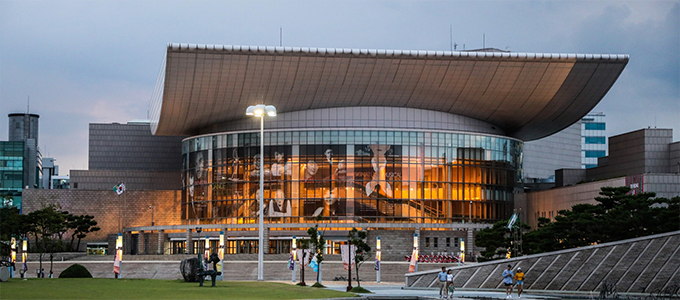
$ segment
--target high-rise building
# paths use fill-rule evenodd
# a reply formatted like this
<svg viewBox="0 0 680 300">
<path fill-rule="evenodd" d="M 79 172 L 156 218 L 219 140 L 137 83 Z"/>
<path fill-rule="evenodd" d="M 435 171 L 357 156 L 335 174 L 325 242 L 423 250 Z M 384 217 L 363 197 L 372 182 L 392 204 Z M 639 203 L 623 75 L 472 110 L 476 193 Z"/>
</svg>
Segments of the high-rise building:
<svg viewBox="0 0 680 300">
<path fill-rule="evenodd" d="M 586 169 L 596 167 L 598 163 L 598 158 L 603 157 L 607 155 L 607 144 L 606 131 L 605 114 L 601 112 L 591 112 L 581 119 L 581 168 Z"/>
<path fill-rule="evenodd" d="M 11 205 L 21 207 L 22 194 L 22 190 L 24 186 L 24 142 L 20 141 L 2 141 L 0 144 L 0 199 L 3 205 Z"/>
<path fill-rule="evenodd" d="M 55 164 L 56 159 L 52 158 L 42 158 L 42 173 L 43 175 L 41 179 L 41 186 L 47 189 L 51 188 L 51 181 L 54 176 L 58 176 L 59 172 L 59 166 Z"/>
<path fill-rule="evenodd" d="M 24 142 L 23 180 L 24 188 L 40 188 L 41 184 L 40 179 L 42 171 L 42 157 L 38 146 L 39 128 L 39 115 L 35 114 L 21 113 L 13 113 L 8 115 L 9 119 L 9 132 L 8 137 L 10 142 L 16 141 L 20 141 Z"/>
</svg>

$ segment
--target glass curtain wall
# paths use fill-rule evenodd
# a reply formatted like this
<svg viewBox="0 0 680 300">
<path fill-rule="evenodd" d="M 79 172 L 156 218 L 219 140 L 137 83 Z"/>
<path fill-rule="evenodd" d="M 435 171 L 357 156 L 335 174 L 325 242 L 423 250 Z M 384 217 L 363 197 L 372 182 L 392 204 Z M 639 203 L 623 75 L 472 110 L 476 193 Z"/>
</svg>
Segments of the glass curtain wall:
<svg viewBox="0 0 680 300">
<path fill-rule="evenodd" d="M 498 137 L 453 133 L 394 131 L 284 131 L 265 133 L 264 156 L 259 153 L 259 133 L 221 134 L 188 139 L 183 142 L 182 219 L 209 223 L 244 224 L 257 222 L 259 202 L 259 174 L 264 171 L 264 213 L 268 223 L 298 223 L 315 222 L 319 218 L 333 222 L 350 222 L 372 223 L 379 222 L 444 223 L 467 221 L 491 222 L 505 218 L 512 212 L 513 189 L 521 174 L 522 143 L 516 140 Z M 259 170 L 260 159 L 264 159 L 264 170 Z"/>
</svg>

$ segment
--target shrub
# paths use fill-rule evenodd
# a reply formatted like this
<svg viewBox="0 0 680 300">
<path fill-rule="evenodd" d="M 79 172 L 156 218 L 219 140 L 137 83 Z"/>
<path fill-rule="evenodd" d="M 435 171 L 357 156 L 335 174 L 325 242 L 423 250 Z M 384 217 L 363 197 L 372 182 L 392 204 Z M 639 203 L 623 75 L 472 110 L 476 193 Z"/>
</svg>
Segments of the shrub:
<svg viewBox="0 0 680 300">
<path fill-rule="evenodd" d="M 63 271 L 61 273 L 58 278 L 91 278 L 93 277 L 89 271 L 83 266 L 79 264 L 73 264 Z"/>
<path fill-rule="evenodd" d="M 368 290 L 362 287 L 353 287 L 350 291 L 350 292 L 355 293 L 373 293 Z"/>
</svg>

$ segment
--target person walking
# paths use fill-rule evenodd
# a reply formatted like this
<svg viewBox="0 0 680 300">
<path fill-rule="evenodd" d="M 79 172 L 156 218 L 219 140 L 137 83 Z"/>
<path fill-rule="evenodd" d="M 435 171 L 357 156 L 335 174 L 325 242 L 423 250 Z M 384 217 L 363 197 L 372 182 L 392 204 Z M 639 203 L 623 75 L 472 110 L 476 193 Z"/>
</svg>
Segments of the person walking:
<svg viewBox="0 0 680 300">
<path fill-rule="evenodd" d="M 525 275 L 521 268 L 519 267 L 518 267 L 516 272 L 515 273 L 514 278 L 516 282 L 515 284 L 517 287 L 518 294 L 518 298 L 521 298 L 521 295 L 523 291 L 523 288 L 524 282 L 523 282 Z"/>
<path fill-rule="evenodd" d="M 440 298 L 444 298 L 447 293 L 446 289 L 447 277 L 446 267 L 442 267 L 440 272 L 438 274 L 438 282 L 440 290 L 439 293 Z"/>
<path fill-rule="evenodd" d="M 512 267 L 511 265 L 507 265 L 507 269 L 503 271 L 502 275 L 503 279 L 503 282 L 505 286 L 506 294 L 506 299 L 512 298 L 511 293 L 512 293 L 513 283 L 513 274 L 511 269 Z"/>
<path fill-rule="evenodd" d="M 447 273 L 447 285 L 446 289 L 447 291 L 446 298 L 453 298 L 453 294 L 455 290 L 453 283 L 453 277 L 452 270 L 448 270 Z M 450 292 L 450 297 L 449 295 Z"/>
</svg>

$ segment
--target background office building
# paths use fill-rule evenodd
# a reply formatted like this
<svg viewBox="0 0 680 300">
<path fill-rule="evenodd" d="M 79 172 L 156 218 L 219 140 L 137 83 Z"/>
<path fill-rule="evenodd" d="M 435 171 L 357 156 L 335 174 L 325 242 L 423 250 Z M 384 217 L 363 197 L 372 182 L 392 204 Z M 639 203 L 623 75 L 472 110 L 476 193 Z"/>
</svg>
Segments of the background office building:
<svg viewBox="0 0 680 300">
<path fill-rule="evenodd" d="M 15 141 L 11 142 L 3 141 L 0 144 L 0 195 L 3 205 L 12 205 L 21 208 L 23 183 L 24 181 L 24 142 L 20 141 Z"/>
<path fill-rule="evenodd" d="M 532 192 L 517 195 L 516 207 L 525 212 L 524 219 L 534 229 L 540 216 L 553 220 L 560 210 L 569 209 L 574 205 L 583 203 L 596 204 L 594 198 L 598 196 L 602 187 L 615 187 L 626 186 L 631 188 L 631 193 L 653 192 L 658 197 L 671 198 L 680 196 L 680 142 L 672 142 L 672 129 L 666 129 L 646 128 L 614 136 L 608 138 L 609 156 L 599 157 L 597 166 L 586 169 L 575 168 L 556 170 L 556 189 Z"/>
<path fill-rule="evenodd" d="M 181 168 L 181 143 L 182 137 L 164 136 L 155 136 L 151 134 L 149 121 L 135 120 L 122 124 L 118 123 L 102 124 L 95 123 L 89 124 L 89 145 L 88 158 L 89 166 L 88 170 L 71 170 L 71 189 L 86 190 L 112 190 L 113 186 L 122 183 L 130 190 L 179 190 L 181 186 L 180 172 Z"/>
<path fill-rule="evenodd" d="M 42 166 L 42 159 L 40 150 L 38 146 L 39 138 L 39 115 L 35 114 L 21 113 L 13 113 L 8 115 L 9 122 L 8 133 L 8 141 L 0 142 L 0 175 L 0 196 L 7 199 L 6 203 L 11 203 L 15 206 L 21 208 L 22 198 L 22 191 L 25 189 L 41 188 Z"/>
<path fill-rule="evenodd" d="M 581 119 L 581 164 L 584 169 L 596 167 L 598 164 L 598 158 L 606 156 L 608 147 L 607 142 L 605 114 L 601 112 L 591 112 Z"/>
</svg>

